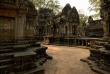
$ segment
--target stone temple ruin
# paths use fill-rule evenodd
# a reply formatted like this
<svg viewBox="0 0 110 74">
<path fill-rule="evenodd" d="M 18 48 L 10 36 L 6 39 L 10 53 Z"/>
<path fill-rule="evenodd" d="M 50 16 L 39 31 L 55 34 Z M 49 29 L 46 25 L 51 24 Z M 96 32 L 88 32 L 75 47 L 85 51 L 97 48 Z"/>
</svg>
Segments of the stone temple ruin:
<svg viewBox="0 0 110 74">
<path fill-rule="evenodd" d="M 75 38 L 78 37 L 78 30 L 77 30 L 79 22 L 79 15 L 75 7 L 71 8 L 72 7 L 68 4 L 63 8 L 62 12 L 57 15 L 52 17 L 53 20 L 51 20 L 53 21 L 49 20 L 53 23 L 50 25 L 54 26 L 50 29 L 52 29 L 53 33 L 50 34 L 52 35 L 45 35 L 44 39 L 44 43 L 45 42 L 48 44 L 54 44 L 52 43 L 57 44 L 61 44 L 59 43 L 64 44 L 71 38 Z"/>
<path fill-rule="evenodd" d="M 37 10 L 35 8 L 34 4 L 28 0 L 0 0 L 0 74 L 7 74 L 11 73 L 18 74 L 16 73 L 22 74 L 26 73 L 27 74 L 31 74 L 38 73 L 43 70 L 42 66 L 44 62 L 46 62 L 47 59 L 51 59 L 51 57 L 46 54 L 46 49 L 48 48 L 40 45 L 41 44 L 36 43 L 35 36 L 35 31 L 36 29 L 34 28 L 36 24 L 35 19 L 36 21 L 37 14 Z"/>
<path fill-rule="evenodd" d="M 92 20 L 94 19 L 90 16 L 88 19 L 89 26 L 88 26 L 86 30 L 89 30 L 87 32 L 87 36 L 90 37 L 94 37 L 99 38 L 103 37 L 104 33 L 103 28 L 103 23 L 102 25 L 101 20 Z"/>
<path fill-rule="evenodd" d="M 38 74 L 45 71 L 42 66 L 44 62 L 45 63 L 47 59 L 52 59 L 52 57 L 51 57 L 46 54 L 47 47 L 42 46 L 41 44 L 37 43 L 37 41 L 43 41 L 43 43 L 48 44 L 62 45 L 71 46 L 85 46 L 86 48 L 90 47 L 90 56 L 84 59 L 81 59 L 81 61 L 88 62 L 91 66 L 92 70 L 96 71 L 97 72 L 105 74 L 109 74 L 110 72 L 110 49 L 109 51 L 110 45 L 110 24 L 109 20 L 110 16 L 110 12 L 109 8 L 110 2 L 109 0 L 101 0 L 101 20 L 95 20 L 90 16 L 89 15 L 88 21 L 89 25 L 88 25 L 84 22 L 81 28 L 79 24 L 80 24 L 79 13 L 78 13 L 76 8 L 75 7 L 71 7 L 70 4 L 66 4 L 66 5 L 62 10 L 61 12 L 56 15 L 55 14 L 52 9 L 46 8 L 41 8 L 38 10 L 36 10 L 34 4 L 28 0 L 0 0 L 0 73 L 3 74 L 7 74 L 11 73 L 18 74 L 25 74 L 23 73 L 30 74 Z"/>
<path fill-rule="evenodd" d="M 110 26 L 109 21 L 110 19 L 109 18 L 110 12 L 109 14 L 110 9 L 109 11 L 110 6 L 109 8 L 110 4 L 110 1 L 108 0 L 101 0 L 101 15 L 103 26 L 104 34 L 102 38 L 95 41 L 91 47 L 90 52 L 90 56 L 89 57 L 85 59 L 80 59 L 83 61 L 88 62 L 91 66 L 91 67 L 93 70 L 102 74 L 109 74 L 110 72 L 110 60 L 109 62 L 110 58 L 110 37 L 109 33 L 110 35 L 109 27 L 110 29 L 109 24 Z"/>
<path fill-rule="evenodd" d="M 103 37 L 104 33 L 103 27 L 102 20 L 92 20 L 94 19 L 90 16 L 88 19 L 89 23 L 88 21 L 89 25 L 86 25 L 84 21 L 84 23 L 81 28 L 80 26 L 79 23 L 80 25 L 79 15 L 76 8 L 75 7 L 71 8 L 70 4 L 66 4 L 66 5 L 62 10 L 62 12 L 56 15 L 53 15 L 52 11 L 50 14 L 54 16 L 51 16 L 51 20 L 48 21 L 52 23 L 45 23 L 51 26 L 47 26 L 48 28 L 50 27 L 50 29 L 47 30 L 49 30 L 48 33 L 45 33 L 44 38 L 44 43 L 47 44 L 54 44 L 61 45 L 76 46 L 87 46 L 85 47 L 91 46 L 94 42 L 95 41 L 102 37 Z M 47 32 L 46 30 L 45 32 Z"/>
<path fill-rule="evenodd" d="M 89 25 L 86 25 L 85 22 L 83 23 L 82 27 L 79 27 L 79 15 L 75 7 L 71 8 L 71 7 L 68 3 L 62 10 L 62 12 L 57 15 L 53 15 L 53 13 L 51 11 L 50 14 L 52 15 L 50 20 L 44 25 L 49 25 L 45 27 L 49 28 L 48 29 L 43 37 L 44 37 L 44 43 L 47 44 L 63 45 L 70 46 L 82 46 L 91 47 L 90 50 L 90 57 L 89 57 L 86 59 L 82 59 L 80 60 L 85 61 L 92 65 L 91 66 L 92 70 L 96 71 L 100 73 L 109 74 L 110 69 L 109 54 L 110 54 L 109 52 L 110 40 L 108 43 L 109 37 L 109 0 L 101 0 L 101 20 L 92 20 L 94 19 L 90 16 L 89 15 L 88 21 Z M 48 11 L 50 10 L 48 9 L 47 9 Z"/>
</svg>

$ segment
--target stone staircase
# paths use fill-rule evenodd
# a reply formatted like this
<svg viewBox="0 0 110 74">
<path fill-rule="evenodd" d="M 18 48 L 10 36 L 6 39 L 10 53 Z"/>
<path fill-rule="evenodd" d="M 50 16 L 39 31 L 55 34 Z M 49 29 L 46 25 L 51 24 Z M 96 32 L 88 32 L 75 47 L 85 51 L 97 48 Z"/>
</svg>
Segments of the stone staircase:
<svg viewBox="0 0 110 74">
<path fill-rule="evenodd" d="M 48 56 L 46 53 L 47 47 L 42 46 L 39 44 L 35 42 L 37 41 L 33 40 L 18 40 L 20 41 L 12 42 L 1 42 L 0 45 L 0 73 L 3 74 L 7 74 L 12 72 L 16 74 L 19 73 L 21 74 L 22 72 L 26 72 L 22 74 L 32 74 L 33 70 L 32 72 L 33 68 L 35 73 L 35 70 L 37 74 L 37 71 L 42 70 L 38 68 L 41 66 L 42 68 L 43 63 L 45 63 L 47 59 L 52 59 L 52 57 Z M 40 62 L 38 61 L 41 60 Z"/>
<path fill-rule="evenodd" d="M 96 49 L 102 48 L 104 45 L 105 44 L 107 44 L 107 41 L 102 39 L 98 39 L 100 40 L 95 41 L 93 45 L 92 44 L 91 48 Z"/>
<path fill-rule="evenodd" d="M 96 41 L 92 44 L 94 45 L 91 45 L 91 46 L 90 50 L 89 50 L 91 54 L 90 55 L 89 59 L 95 61 L 97 61 L 97 57 L 100 57 L 98 56 L 99 54 L 99 50 L 97 50 L 104 47 L 104 43 L 105 44 L 109 43 L 107 41 L 103 39 L 100 39 Z"/>
<path fill-rule="evenodd" d="M 90 49 L 90 56 L 89 57 L 85 59 L 81 59 L 81 61 L 87 62 L 90 66 L 92 70 L 98 72 L 100 74 L 110 74 L 110 60 L 109 62 L 110 58 L 110 40 L 109 40 L 101 39 L 103 40 L 99 40 L 95 42 L 95 45 L 97 46 L 92 45 L 94 46 Z"/>
<path fill-rule="evenodd" d="M 13 65 L 14 64 L 14 60 L 13 59 L 14 58 L 14 54 L 12 53 L 13 52 L 13 49 L 11 49 L 12 44 L 9 44 L 9 45 L 6 43 L 6 44 L 4 44 L 2 43 L 0 44 L 0 72 L 1 74 L 7 74 L 8 72 L 12 71 Z M 10 47 L 9 46 L 10 46 Z"/>
</svg>

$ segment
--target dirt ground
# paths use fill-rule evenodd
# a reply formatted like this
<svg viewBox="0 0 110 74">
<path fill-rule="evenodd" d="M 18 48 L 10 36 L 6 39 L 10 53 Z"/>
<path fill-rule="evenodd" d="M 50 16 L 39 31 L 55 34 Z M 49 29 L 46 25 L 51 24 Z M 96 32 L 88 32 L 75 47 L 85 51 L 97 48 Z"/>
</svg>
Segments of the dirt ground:
<svg viewBox="0 0 110 74">
<path fill-rule="evenodd" d="M 53 60 L 50 60 L 48 61 L 44 64 L 45 74 L 96 74 L 95 72 L 91 71 L 91 70 L 87 63 L 85 63 L 79 60 L 82 58 L 86 58 L 85 57 L 89 56 L 89 54 L 90 54 L 88 49 L 74 47 L 60 46 L 50 45 L 46 45 L 48 48 L 47 53 L 52 56 L 53 56 Z"/>
</svg>

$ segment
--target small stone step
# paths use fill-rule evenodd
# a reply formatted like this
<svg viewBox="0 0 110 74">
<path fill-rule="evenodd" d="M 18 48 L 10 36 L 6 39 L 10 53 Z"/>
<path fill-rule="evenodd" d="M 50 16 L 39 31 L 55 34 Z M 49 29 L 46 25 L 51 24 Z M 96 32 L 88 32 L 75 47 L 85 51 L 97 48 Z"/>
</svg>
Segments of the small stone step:
<svg viewBox="0 0 110 74">
<path fill-rule="evenodd" d="M 41 46 L 41 47 L 36 48 L 35 52 L 37 52 L 42 51 L 40 52 L 45 51 L 46 51 L 46 50 L 48 47 Z"/>
<path fill-rule="evenodd" d="M 96 40 L 95 45 L 97 45 L 104 46 L 102 45 L 107 44 L 107 42 L 103 42 L 97 41 Z"/>
<path fill-rule="evenodd" d="M 3 66 L 0 66 L 0 74 L 8 74 L 5 72 L 12 70 L 12 66 L 14 65 L 7 65 Z"/>
<path fill-rule="evenodd" d="M 0 53 L 9 53 L 13 52 L 13 49 L 0 49 Z"/>
<path fill-rule="evenodd" d="M 91 48 L 93 48 L 98 49 L 104 47 L 102 46 L 96 45 L 92 45 Z"/>
<path fill-rule="evenodd" d="M 13 49 L 13 46 L 1 46 L 0 49 Z"/>
<path fill-rule="evenodd" d="M 32 43 L 31 45 L 30 43 L 30 46 L 35 47 L 40 47 L 40 44 L 36 43 Z"/>
<path fill-rule="evenodd" d="M 40 59 L 36 62 L 35 63 L 37 66 L 37 68 L 36 68 L 22 72 L 23 73 L 17 73 L 20 74 L 45 74 L 44 71 L 43 67 L 39 64 L 42 63 L 42 64 L 47 61 L 45 60 L 47 59 L 43 58 L 41 59 Z"/>
<path fill-rule="evenodd" d="M 30 44 L 26 44 L 26 47 L 29 48 L 32 46 Z"/>
<path fill-rule="evenodd" d="M 0 43 L 0 46 L 10 46 L 14 45 L 14 43 Z"/>
<path fill-rule="evenodd" d="M 42 68 L 35 68 L 33 69 L 21 72 L 17 72 L 16 74 L 45 74 L 45 70 Z"/>
<path fill-rule="evenodd" d="M 13 58 L 14 58 L 14 54 L 12 53 L 8 53 L 4 54 L 0 54 L 0 60 L 8 59 Z"/>
<path fill-rule="evenodd" d="M 30 40 L 27 42 L 32 43 L 36 43 L 36 40 Z"/>
<path fill-rule="evenodd" d="M 13 50 L 17 52 L 19 51 L 23 51 L 27 49 L 26 45 L 15 45 L 17 46 L 13 46 Z"/>
<path fill-rule="evenodd" d="M 18 45 L 28 44 L 28 41 L 19 41 L 15 44 Z"/>
<path fill-rule="evenodd" d="M 17 41 L 18 46 L 20 44 L 29 44 L 36 43 L 36 40 L 26 40 L 22 41 Z"/>
<path fill-rule="evenodd" d="M 0 60 L 0 66 L 9 65 L 14 63 L 14 60 L 12 59 L 6 59 L 4 60 Z"/>
</svg>

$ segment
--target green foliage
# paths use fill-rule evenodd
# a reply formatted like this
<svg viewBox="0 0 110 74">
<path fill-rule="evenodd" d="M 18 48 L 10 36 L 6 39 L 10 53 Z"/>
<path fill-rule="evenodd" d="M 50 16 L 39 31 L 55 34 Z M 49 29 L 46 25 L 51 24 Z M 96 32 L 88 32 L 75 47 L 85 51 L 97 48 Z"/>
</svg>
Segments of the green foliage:
<svg viewBox="0 0 110 74">
<path fill-rule="evenodd" d="M 91 11 L 95 11 L 97 13 L 91 16 L 95 18 L 100 16 L 100 7 L 101 3 L 100 0 L 89 0 L 90 5 L 92 5 L 88 8 L 90 12 Z"/>
<path fill-rule="evenodd" d="M 80 26 L 82 26 L 85 21 L 86 25 L 87 23 L 88 16 L 83 14 L 81 14 L 79 15 L 80 21 Z M 82 17 L 82 15 L 83 15 L 83 16 Z"/>
<path fill-rule="evenodd" d="M 88 22 L 87 24 L 88 17 L 81 8 L 78 12 L 79 12 L 80 25 L 81 28 L 84 22 L 85 22 L 87 26 Z"/>
<path fill-rule="evenodd" d="M 61 7 L 58 0 L 29 0 L 32 1 L 34 3 L 37 9 L 42 8 L 48 8 L 53 9 L 54 12 L 57 13 L 60 11 Z"/>
</svg>

